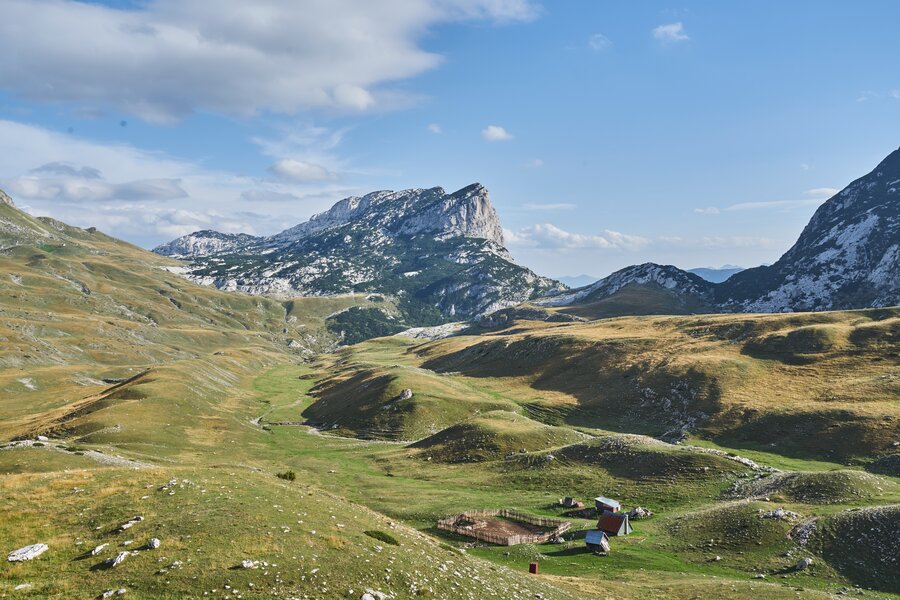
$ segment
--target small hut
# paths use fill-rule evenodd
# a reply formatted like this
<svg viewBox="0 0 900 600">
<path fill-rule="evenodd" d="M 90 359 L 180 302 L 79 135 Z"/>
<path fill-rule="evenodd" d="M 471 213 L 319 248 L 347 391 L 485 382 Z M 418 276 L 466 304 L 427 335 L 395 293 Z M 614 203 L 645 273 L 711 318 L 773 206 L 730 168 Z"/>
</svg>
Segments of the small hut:
<svg viewBox="0 0 900 600">
<path fill-rule="evenodd" d="M 601 516 L 597 525 L 598 530 L 612 536 L 627 535 L 633 531 L 627 513 L 614 513 L 606 510 Z"/>
<path fill-rule="evenodd" d="M 595 504 L 596 510 L 602 514 L 605 511 L 616 513 L 621 510 L 621 505 L 618 501 L 601 496 L 596 498 L 595 499 Z"/>
<path fill-rule="evenodd" d="M 597 530 L 592 530 L 587 532 L 585 539 L 585 542 L 588 549 L 596 553 L 609 553 L 610 549 L 610 545 L 608 537 L 605 532 Z"/>
</svg>

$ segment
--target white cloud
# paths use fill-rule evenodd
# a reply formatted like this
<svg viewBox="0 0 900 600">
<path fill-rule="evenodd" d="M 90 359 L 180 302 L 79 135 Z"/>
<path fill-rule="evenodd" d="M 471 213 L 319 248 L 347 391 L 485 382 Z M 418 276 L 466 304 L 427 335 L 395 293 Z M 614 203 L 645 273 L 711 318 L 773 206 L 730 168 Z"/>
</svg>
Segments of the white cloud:
<svg viewBox="0 0 900 600">
<path fill-rule="evenodd" d="M 561 210 L 572 210 L 578 207 L 577 205 L 572 203 L 550 203 L 546 204 L 534 203 L 527 203 L 523 207 L 525 210 L 532 211 Z"/>
<path fill-rule="evenodd" d="M 334 174 L 324 167 L 320 165 L 314 164 L 300 160 L 287 158 L 276 161 L 268 170 L 274 174 L 282 178 L 300 182 L 310 182 L 331 180 L 336 178 Z"/>
<path fill-rule="evenodd" d="M 583 249 L 637 250 L 647 245 L 650 241 L 639 236 L 629 235 L 614 231 L 606 230 L 599 234 L 581 234 L 568 232 L 550 223 L 544 223 L 526 227 L 516 232 L 504 229 L 504 236 L 510 246 L 527 247 L 552 250 Z"/>
<path fill-rule="evenodd" d="M 806 163 L 802 163 L 800 166 L 801 170 L 806 171 L 810 170 L 811 168 L 811 166 L 810 165 Z"/>
<path fill-rule="evenodd" d="M 821 187 L 808 190 L 802 193 L 806 196 L 817 198 L 823 198 L 827 199 L 837 194 L 840 190 L 835 188 L 825 187 Z"/>
<path fill-rule="evenodd" d="M 718 207 L 710 206 L 712 207 L 698 208 L 694 208 L 694 213 L 708 215 L 715 215 L 721 212 Z"/>
<path fill-rule="evenodd" d="M 436 123 L 432 123 L 427 126 L 428 131 L 434 134 L 439 134 L 443 133 L 442 129 L 440 125 Z"/>
<path fill-rule="evenodd" d="M 589 37 L 588 41 L 588 45 L 591 49 L 595 51 L 599 51 L 604 50 L 612 46 L 612 41 L 606 36 L 600 33 L 595 33 Z"/>
<path fill-rule="evenodd" d="M 481 134 L 484 139 L 488 141 L 505 141 L 513 139 L 513 136 L 503 127 L 495 125 L 489 125 L 482 130 Z"/>
<path fill-rule="evenodd" d="M 895 89 L 890 92 L 890 96 L 894 99 L 896 99 L 900 100 L 900 89 Z"/>
<path fill-rule="evenodd" d="M 314 107 L 362 112 L 409 102 L 409 96 L 389 86 L 439 65 L 441 57 L 420 47 L 419 42 L 433 25 L 460 20 L 521 21 L 536 18 L 539 9 L 529 0 L 292 0 L 148 0 L 123 9 L 72 0 L 5 0 L 0 3 L 0 38 L 13 53 L 0 60 L 0 88 L 32 100 L 75 104 L 85 111 L 112 107 L 154 122 L 172 122 L 198 109 L 242 116 L 266 112 L 292 114 Z"/>
<path fill-rule="evenodd" d="M 17 122 L 0 120 L 0 187 L 8 191 L 19 206 L 36 214 L 52 216 L 77 226 L 95 226 L 108 233 L 149 247 L 192 231 L 210 228 L 229 232 L 272 233 L 296 224 L 344 197 L 365 191 L 336 185 L 331 181 L 314 184 L 275 181 L 242 176 L 122 144 L 103 144 Z M 255 213 L 245 212 L 251 205 Z"/>
<path fill-rule="evenodd" d="M 658 26 L 652 30 L 652 34 L 655 39 L 665 42 L 677 42 L 690 40 L 690 37 L 685 33 L 682 21 L 677 23 L 666 24 Z"/>
<path fill-rule="evenodd" d="M 542 168 L 544 165 L 544 160 L 536 158 L 528 161 L 524 164 L 526 168 L 535 169 Z"/>
</svg>

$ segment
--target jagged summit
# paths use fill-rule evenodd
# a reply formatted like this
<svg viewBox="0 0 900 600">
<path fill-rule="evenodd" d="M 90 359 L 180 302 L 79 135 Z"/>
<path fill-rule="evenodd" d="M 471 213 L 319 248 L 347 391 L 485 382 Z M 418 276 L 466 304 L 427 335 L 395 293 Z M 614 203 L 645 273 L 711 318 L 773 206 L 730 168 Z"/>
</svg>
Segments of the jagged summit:
<svg viewBox="0 0 900 600">
<path fill-rule="evenodd" d="M 0 190 L 0 204 L 3 204 L 15 207 L 15 205 L 11 197 L 7 195 L 4 191 Z"/>
<path fill-rule="evenodd" d="M 405 305 L 412 324 L 426 324 L 448 319 L 468 318 L 510 306 L 565 287 L 515 264 L 504 246 L 503 229 L 485 186 L 475 183 L 449 194 L 441 187 L 395 191 L 376 191 L 360 197 L 348 197 L 307 221 L 272 236 L 264 237 L 208 231 L 195 232 L 154 249 L 157 253 L 192 261 L 189 279 L 224 289 L 236 289 L 255 294 L 298 295 L 318 295 L 354 292 L 376 292 L 397 295 Z"/>
</svg>

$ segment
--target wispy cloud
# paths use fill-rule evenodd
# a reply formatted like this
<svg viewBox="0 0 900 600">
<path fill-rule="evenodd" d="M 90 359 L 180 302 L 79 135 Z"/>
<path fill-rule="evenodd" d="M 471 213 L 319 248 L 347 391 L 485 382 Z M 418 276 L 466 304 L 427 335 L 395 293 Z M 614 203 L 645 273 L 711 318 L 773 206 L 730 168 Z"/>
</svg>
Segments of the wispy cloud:
<svg viewBox="0 0 900 600">
<path fill-rule="evenodd" d="M 801 207 L 813 206 L 822 204 L 823 199 L 815 199 L 792 200 L 772 201 L 748 202 L 733 204 L 722 210 L 729 211 L 739 211 L 769 209 L 778 209 L 785 211 Z"/>
<path fill-rule="evenodd" d="M 536 158 L 526 162 L 525 165 L 526 168 L 535 169 L 542 168 L 544 165 L 544 160 Z"/>
<path fill-rule="evenodd" d="M 715 215 L 720 214 L 721 210 L 717 207 L 711 206 L 710 207 L 700 208 L 695 208 L 693 211 L 694 213 L 708 215 Z"/>
<path fill-rule="evenodd" d="M 269 171 L 279 177 L 290 180 L 300 182 L 311 182 L 332 180 L 336 179 L 336 175 L 323 166 L 296 159 L 280 159 L 269 167 Z"/>
<path fill-rule="evenodd" d="M 497 125 L 489 125 L 480 132 L 483 138 L 488 141 L 507 141 L 513 139 L 513 135 L 508 132 L 505 128 Z"/>
<path fill-rule="evenodd" d="M 677 22 L 668 24 L 660 25 L 652 30 L 652 34 L 654 38 L 660 41 L 669 43 L 686 41 L 690 39 L 689 35 L 685 32 L 684 27 L 682 22 Z"/>
<path fill-rule="evenodd" d="M 436 134 L 440 134 L 443 132 L 441 126 L 436 123 L 432 123 L 427 126 L 427 130 L 431 133 Z"/>
<path fill-rule="evenodd" d="M 804 191 L 803 194 L 806 196 L 814 198 L 823 198 L 827 199 L 837 194 L 840 190 L 835 188 L 827 187 L 822 187 L 818 188 L 815 188 Z"/>
<path fill-rule="evenodd" d="M 607 49 L 612 46 L 612 41 L 608 37 L 601 33 L 595 33 L 588 38 L 588 47 L 595 51 L 601 51 Z"/>
</svg>

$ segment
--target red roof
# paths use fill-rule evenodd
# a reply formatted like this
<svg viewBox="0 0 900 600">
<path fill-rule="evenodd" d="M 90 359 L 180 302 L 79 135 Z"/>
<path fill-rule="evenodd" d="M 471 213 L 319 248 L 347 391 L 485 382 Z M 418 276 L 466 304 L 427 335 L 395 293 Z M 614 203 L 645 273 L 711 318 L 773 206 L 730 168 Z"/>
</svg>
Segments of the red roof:
<svg viewBox="0 0 900 600">
<path fill-rule="evenodd" d="M 623 526 L 627 524 L 628 520 L 627 514 L 623 513 L 617 513 L 605 512 L 600 518 L 598 522 L 598 529 L 605 532 L 614 533 L 618 533 L 622 530 Z"/>
</svg>

